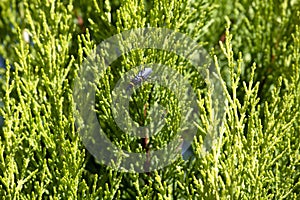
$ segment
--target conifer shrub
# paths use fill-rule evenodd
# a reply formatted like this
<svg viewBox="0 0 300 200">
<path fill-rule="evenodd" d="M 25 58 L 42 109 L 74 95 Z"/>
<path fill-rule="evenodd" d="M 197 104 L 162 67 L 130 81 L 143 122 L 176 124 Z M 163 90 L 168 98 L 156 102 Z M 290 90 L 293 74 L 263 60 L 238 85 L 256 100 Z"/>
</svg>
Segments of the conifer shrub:
<svg viewBox="0 0 300 200">
<path fill-rule="evenodd" d="M 66 1 L 50 0 L 1 0 L 0 5 L 0 185 L 0 199 L 298 199 L 300 191 L 300 88 L 299 76 L 300 46 L 300 3 L 295 0 L 267 1 L 179 0 L 157 1 L 121 0 Z M 173 150 L 183 154 L 173 159 L 171 163 L 161 168 L 142 171 L 124 171 L 117 167 L 123 158 L 114 160 L 115 166 L 109 166 L 99 161 L 84 140 L 81 130 L 90 126 L 79 120 L 76 110 L 85 110 L 84 101 L 90 94 L 86 93 L 81 104 L 76 101 L 76 88 L 91 86 L 95 92 L 95 106 L 93 112 L 99 121 L 99 126 L 110 140 L 119 148 L 129 153 L 151 154 L 152 150 L 162 148 L 176 137 L 176 133 L 184 119 L 180 114 L 186 109 L 170 88 L 158 86 L 144 75 L 140 75 L 141 85 L 130 97 L 128 113 L 136 125 L 147 126 L 155 118 L 166 122 L 157 137 L 138 138 L 126 134 L 115 121 L 112 101 L 113 89 L 127 72 L 133 77 L 142 71 L 133 68 L 151 63 L 167 65 L 187 79 L 195 94 L 198 109 L 193 137 L 187 139 L 192 143 L 188 154 L 180 148 L 172 146 Z M 97 75 L 97 80 L 92 83 L 79 78 L 91 55 L 104 53 L 98 45 L 114 36 L 137 28 L 153 28 L 183 34 L 190 38 L 206 52 L 214 69 L 213 74 L 204 62 L 199 67 L 205 71 L 207 76 L 200 76 L 187 59 L 165 50 L 147 48 L 134 50 L 122 55 L 109 64 L 108 68 Z M 147 116 L 155 104 L 162 104 L 166 109 L 153 118 Z M 182 53 L 193 52 L 192 48 L 180 42 Z M 211 97 L 219 88 L 224 95 L 217 99 Z M 213 132 L 217 133 L 211 143 L 204 144 Z M 122 53 L 122 49 L 115 48 L 112 53 Z M 178 84 L 173 75 L 168 80 Z M 214 78 L 215 82 L 209 82 L 207 77 Z M 137 37 L 139 43 L 146 42 Z M 98 64 L 106 62 L 100 59 Z"/>
</svg>

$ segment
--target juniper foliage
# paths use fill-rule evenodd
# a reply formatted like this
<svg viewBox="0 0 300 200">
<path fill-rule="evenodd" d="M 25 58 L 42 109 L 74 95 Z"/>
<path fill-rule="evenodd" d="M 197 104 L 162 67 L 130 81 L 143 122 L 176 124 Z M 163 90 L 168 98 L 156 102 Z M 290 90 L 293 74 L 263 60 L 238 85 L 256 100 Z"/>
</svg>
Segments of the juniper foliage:
<svg viewBox="0 0 300 200">
<path fill-rule="evenodd" d="M 265 1 L 181 0 L 143 1 L 137 0 L 85 1 L 25 0 L 1 0 L 0 5 L 0 54 L 5 60 L 5 68 L 0 68 L 0 115 L 4 120 L 0 130 L 0 195 L 2 199 L 298 199 L 300 191 L 300 115 L 300 91 L 299 86 L 300 36 L 299 18 L 300 3 L 295 0 Z M 185 160 L 179 158 L 170 166 L 148 173 L 129 173 L 119 172 L 98 163 L 83 145 L 75 123 L 73 95 L 74 80 L 83 61 L 101 41 L 123 31 L 143 27 L 164 27 L 189 35 L 208 51 L 213 59 L 226 99 L 224 125 L 216 142 L 209 153 L 202 155 L 201 150 L 204 137 L 209 134 L 213 113 L 210 94 L 213 88 L 206 87 L 205 80 L 195 76 L 187 61 L 171 53 L 152 49 L 136 50 L 120 57 L 105 71 L 98 83 L 96 97 L 99 103 L 96 107 L 99 120 L 108 137 L 120 147 L 129 151 L 144 152 L 141 141 L 122 133 L 113 121 L 109 100 L 111 96 L 110 89 L 114 87 L 118 79 L 133 66 L 154 62 L 168 64 L 183 75 L 190 76 L 189 81 L 198 94 L 198 105 L 201 112 L 197 135 L 193 141 L 193 159 Z M 151 145 L 158 147 L 162 146 L 171 140 L 180 120 L 176 99 L 169 102 L 158 98 L 162 93 L 167 99 L 172 97 L 172 91 L 158 87 L 150 105 L 157 101 L 169 108 L 167 118 L 170 125 L 162 131 L 161 137 L 151 139 Z M 136 122 L 149 123 L 141 113 L 151 90 L 152 84 L 146 84 L 133 97 L 131 115 Z"/>
</svg>

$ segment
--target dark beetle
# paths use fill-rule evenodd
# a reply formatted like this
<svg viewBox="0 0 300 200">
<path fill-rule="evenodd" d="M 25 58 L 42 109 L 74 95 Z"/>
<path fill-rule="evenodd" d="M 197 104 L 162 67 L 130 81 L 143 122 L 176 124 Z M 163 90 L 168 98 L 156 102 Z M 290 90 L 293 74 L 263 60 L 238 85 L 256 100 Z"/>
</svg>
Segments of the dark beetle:
<svg viewBox="0 0 300 200">
<path fill-rule="evenodd" d="M 126 89 L 127 91 L 131 89 L 132 89 L 132 87 L 136 85 L 141 84 L 141 82 L 145 80 L 149 77 L 153 70 L 150 68 L 146 68 L 141 71 L 132 79 L 131 80 L 129 84 Z"/>
</svg>

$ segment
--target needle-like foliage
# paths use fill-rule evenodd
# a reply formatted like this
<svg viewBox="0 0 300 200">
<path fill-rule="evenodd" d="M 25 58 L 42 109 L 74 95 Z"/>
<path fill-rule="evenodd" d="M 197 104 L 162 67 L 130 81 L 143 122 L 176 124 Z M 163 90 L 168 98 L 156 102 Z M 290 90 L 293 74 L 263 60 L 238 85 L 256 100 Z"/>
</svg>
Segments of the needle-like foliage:
<svg viewBox="0 0 300 200">
<path fill-rule="evenodd" d="M 89 1 L 29 0 L 0 0 L 0 55 L 6 66 L 0 66 L 0 199 L 300 199 L 300 36 L 300 3 L 295 0 L 266 1 L 182 0 L 93 0 Z M 194 124 L 197 128 L 194 139 L 184 134 L 182 140 L 192 140 L 192 155 L 175 158 L 173 163 L 161 169 L 143 173 L 126 173 L 109 167 L 95 159 L 83 143 L 80 133 L 81 127 L 76 126 L 74 95 L 74 84 L 84 63 L 99 44 L 114 35 L 128 30 L 150 28 L 165 28 L 188 35 L 210 54 L 216 72 L 208 75 L 216 78 L 225 98 L 217 101 L 211 95 L 217 87 L 208 83 L 205 77 L 199 76 L 188 60 L 173 53 L 158 49 L 137 49 L 122 55 L 100 74 L 93 86 L 95 90 L 95 111 L 102 130 L 117 147 L 128 152 L 151 153 L 151 149 L 159 149 L 175 138 L 183 118 L 180 114 L 186 109 L 171 89 L 147 81 L 151 76 L 139 80 L 140 87 L 133 92 L 130 98 L 128 111 L 134 123 L 140 126 L 150 125 L 153 120 L 150 110 L 158 104 L 164 107 L 157 116 L 166 123 L 158 135 L 141 139 L 124 133 L 115 121 L 112 102 L 113 90 L 119 80 L 130 70 L 133 77 L 142 70 L 136 67 L 152 63 L 166 65 L 186 78 L 196 95 L 199 112 Z M 217 127 L 218 136 L 210 145 L 210 150 L 203 154 L 203 145 L 212 132 L 212 127 Z M 222 122 L 214 121 L 219 109 L 213 106 L 224 102 Z M 179 83 L 170 78 L 172 84 Z"/>
</svg>

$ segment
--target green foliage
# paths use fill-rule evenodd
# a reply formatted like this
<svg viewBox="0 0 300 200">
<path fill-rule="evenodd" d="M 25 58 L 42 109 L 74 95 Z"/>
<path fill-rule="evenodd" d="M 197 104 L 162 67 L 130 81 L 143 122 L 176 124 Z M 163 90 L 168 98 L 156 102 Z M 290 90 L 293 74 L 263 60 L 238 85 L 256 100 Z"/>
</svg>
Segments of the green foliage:
<svg viewBox="0 0 300 200">
<path fill-rule="evenodd" d="M 0 114 L 5 120 L 0 132 L 0 198 L 5 199 L 297 199 L 300 195 L 300 114 L 300 90 L 299 71 L 300 51 L 299 2 L 291 0 L 267 1 L 180 0 L 146 1 L 112 0 L 74 1 L 36 0 L 1 0 L 0 5 L 0 53 L 6 60 L 7 70 L 0 70 L 0 100 L 3 105 L 0 109 Z M 73 99 L 73 85 L 78 71 L 84 60 L 101 41 L 123 31 L 142 27 L 163 27 L 187 34 L 210 52 L 217 70 L 217 74 L 211 74 L 218 77 L 225 92 L 225 117 L 218 137 L 211 151 L 203 155 L 202 148 L 204 137 L 210 133 L 210 125 L 214 124 L 213 116 L 215 111 L 211 103 L 212 88 L 205 84 L 205 80 L 196 76 L 190 65 L 185 59 L 168 52 L 151 49 L 133 51 L 120 57 L 102 74 L 97 86 L 96 97 L 99 103 L 96 107 L 98 118 L 108 137 L 120 147 L 131 152 L 145 152 L 142 142 L 123 133 L 114 122 L 111 112 L 111 90 L 122 75 L 133 67 L 148 63 L 160 63 L 168 65 L 188 78 L 197 95 L 200 112 L 197 134 L 193 143 L 194 158 L 186 161 L 179 158 L 171 165 L 159 170 L 147 173 L 127 173 L 115 171 L 97 162 L 82 144 L 75 122 Z M 158 101 L 169 109 L 166 119 L 168 124 L 159 137 L 150 139 L 150 144 L 156 147 L 161 147 L 172 139 L 180 121 L 179 110 L 176 100 L 165 101 L 173 98 L 172 92 L 163 87 L 155 87 L 153 100 L 148 99 L 152 85 L 146 83 L 132 98 L 132 118 L 142 126 L 152 121 L 143 115 L 145 102 L 149 102 L 149 107 Z M 30 34 L 30 41 L 24 40 L 24 32 Z"/>
</svg>

